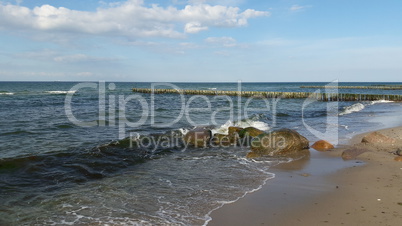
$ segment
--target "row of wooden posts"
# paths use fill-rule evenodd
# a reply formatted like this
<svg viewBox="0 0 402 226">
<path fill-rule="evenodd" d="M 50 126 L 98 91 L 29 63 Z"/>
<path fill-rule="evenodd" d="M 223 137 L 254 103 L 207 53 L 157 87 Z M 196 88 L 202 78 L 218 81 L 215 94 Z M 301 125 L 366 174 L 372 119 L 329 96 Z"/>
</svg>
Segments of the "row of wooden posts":
<svg viewBox="0 0 402 226">
<path fill-rule="evenodd" d="M 402 85 L 395 85 L 391 86 L 300 86 L 300 88 L 307 88 L 322 89 L 326 89 L 324 88 L 331 89 L 371 89 L 388 90 L 402 90 Z"/>
<path fill-rule="evenodd" d="M 174 94 L 197 95 L 221 95 L 234 96 L 268 98 L 298 99 L 304 99 L 309 98 L 318 100 L 323 101 L 376 101 L 380 100 L 395 101 L 402 101 L 402 95 L 394 95 L 360 94 L 331 93 L 320 93 L 298 92 L 275 92 L 253 91 L 233 91 L 211 90 L 193 90 L 161 89 L 139 88 L 133 88 L 132 90 L 133 92 L 142 93 L 167 94 Z"/>
</svg>

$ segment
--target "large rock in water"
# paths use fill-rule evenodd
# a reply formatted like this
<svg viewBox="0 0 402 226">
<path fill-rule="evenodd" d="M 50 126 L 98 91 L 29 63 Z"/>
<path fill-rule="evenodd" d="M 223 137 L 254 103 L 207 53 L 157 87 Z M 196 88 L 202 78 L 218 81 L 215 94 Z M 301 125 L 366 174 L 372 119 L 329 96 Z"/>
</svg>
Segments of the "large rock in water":
<svg viewBox="0 0 402 226">
<path fill-rule="evenodd" d="M 198 147 L 206 147 L 208 144 L 209 146 L 210 139 L 211 141 L 212 134 L 211 130 L 202 128 L 200 127 L 194 128 L 196 129 L 191 130 L 185 135 L 184 140 L 185 143 L 191 146 Z"/>
<path fill-rule="evenodd" d="M 230 143 L 233 145 L 237 145 L 240 139 L 239 132 L 244 129 L 240 127 L 229 127 L 228 130 L 228 136 L 230 140 Z"/>
<path fill-rule="evenodd" d="M 244 129 L 240 127 L 238 127 L 232 126 L 228 128 L 228 135 L 231 136 L 235 136 L 236 134 L 237 132 L 237 134 L 242 130 Z"/>
<path fill-rule="evenodd" d="M 240 137 L 240 138 L 244 138 L 248 136 L 253 137 L 255 137 L 259 135 L 264 133 L 264 131 L 258 129 L 253 127 L 248 127 L 243 129 L 239 131 L 238 132 L 238 133 Z"/>
<path fill-rule="evenodd" d="M 288 156 L 303 152 L 303 154 L 306 151 L 302 151 L 309 148 L 309 141 L 305 137 L 301 135 L 297 132 L 293 130 L 287 129 L 281 129 L 269 133 L 265 133 L 261 134 L 254 138 L 251 142 L 251 148 L 252 152 L 248 154 L 248 157 L 265 156 Z"/>
<path fill-rule="evenodd" d="M 223 147 L 227 147 L 233 144 L 231 141 L 230 137 L 228 135 L 216 133 L 212 138 L 211 141 L 211 145 L 216 146 Z"/>
<path fill-rule="evenodd" d="M 220 134 L 218 133 L 214 134 L 214 135 L 211 140 L 211 145 L 216 146 L 223 147 L 227 147 L 238 144 L 237 143 L 239 138 L 239 134 L 238 133 L 244 128 L 238 127 L 229 127 L 228 130 L 228 135 Z"/>
<path fill-rule="evenodd" d="M 247 127 L 237 132 L 238 136 L 237 144 L 240 146 L 245 147 L 251 146 L 251 140 L 261 134 L 265 133 L 265 132 L 256 128 L 252 127 Z"/>
</svg>

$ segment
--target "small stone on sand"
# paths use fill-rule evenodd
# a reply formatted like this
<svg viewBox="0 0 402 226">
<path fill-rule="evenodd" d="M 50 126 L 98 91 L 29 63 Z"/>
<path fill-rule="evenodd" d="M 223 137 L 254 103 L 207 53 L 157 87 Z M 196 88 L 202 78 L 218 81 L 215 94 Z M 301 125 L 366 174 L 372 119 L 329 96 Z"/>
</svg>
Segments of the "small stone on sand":
<svg viewBox="0 0 402 226">
<path fill-rule="evenodd" d="M 395 161 L 402 162 L 402 156 L 398 156 L 394 158 Z"/>
</svg>

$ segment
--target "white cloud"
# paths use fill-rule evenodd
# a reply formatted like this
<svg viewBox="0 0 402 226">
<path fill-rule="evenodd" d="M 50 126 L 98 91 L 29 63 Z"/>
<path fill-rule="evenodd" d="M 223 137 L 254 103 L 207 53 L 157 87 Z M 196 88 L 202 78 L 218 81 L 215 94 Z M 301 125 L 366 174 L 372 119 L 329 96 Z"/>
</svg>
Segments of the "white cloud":
<svg viewBox="0 0 402 226">
<path fill-rule="evenodd" d="M 209 37 L 205 39 L 205 43 L 206 42 L 210 44 L 213 44 L 225 47 L 235 47 L 237 44 L 236 40 L 234 38 L 230 37 Z"/>
<path fill-rule="evenodd" d="M 242 4 L 246 1 L 244 0 L 188 0 L 188 3 L 193 4 L 206 4 L 204 3 L 212 4 L 223 5 L 227 5 L 234 6 Z"/>
<path fill-rule="evenodd" d="M 44 60 L 52 58 L 58 55 L 58 53 L 52 50 L 48 49 L 43 49 L 45 50 L 38 51 L 26 52 L 13 54 L 13 57 L 20 58 L 24 58 L 35 59 Z"/>
<path fill-rule="evenodd" d="M 310 8 L 312 6 L 304 6 L 296 5 L 292 5 L 289 10 L 293 12 L 300 11 L 306 9 L 306 8 Z"/>
<path fill-rule="evenodd" d="M 299 41 L 294 40 L 290 40 L 278 38 L 272 38 L 274 39 L 269 39 L 261 41 L 258 44 L 265 46 L 276 47 L 284 46 L 288 46 L 293 45 L 298 43 Z"/>
<path fill-rule="evenodd" d="M 181 47 L 187 49 L 195 49 L 200 48 L 200 46 L 194 43 L 187 42 L 184 42 L 179 44 L 180 46 Z"/>
<path fill-rule="evenodd" d="M 81 77 L 89 77 L 94 75 L 94 73 L 90 72 L 80 72 L 76 73 L 76 76 Z"/>
<path fill-rule="evenodd" d="M 11 55 L 12 57 L 17 58 L 24 58 L 33 60 L 48 61 L 52 61 L 60 63 L 68 63 L 91 62 L 112 62 L 120 60 L 122 60 L 118 58 L 108 57 L 97 57 L 84 54 L 73 54 L 67 55 L 53 50 L 47 49 L 43 49 L 45 50 L 41 50 L 29 52 L 24 52 Z"/>
<path fill-rule="evenodd" d="M 161 43 L 160 42 L 144 41 L 139 40 L 135 40 L 133 41 L 118 41 L 117 43 L 121 45 L 135 46 L 152 47 L 159 47 Z"/>
<path fill-rule="evenodd" d="M 0 75 L 5 76 L 6 80 L 10 77 L 11 81 L 17 80 L 23 81 L 19 78 L 22 77 L 46 77 L 62 77 L 66 76 L 66 73 L 60 72 L 49 72 L 39 71 L 35 72 L 29 71 L 31 72 L 23 71 L 16 71 L 14 70 L 10 71 L 2 70 L 4 71 L 0 71 Z"/>
<path fill-rule="evenodd" d="M 78 34 L 112 36 L 137 37 L 153 37 L 184 38 L 186 33 L 192 34 L 207 30 L 210 27 L 238 27 L 247 25 L 250 18 L 265 16 L 270 16 L 269 12 L 250 9 L 242 11 L 237 7 L 204 4 L 186 5 L 182 10 L 172 6 L 164 8 L 155 4 L 149 7 L 145 6 L 143 0 L 129 0 L 120 4 L 109 5 L 104 8 L 99 8 L 94 12 L 73 10 L 62 7 L 57 8 L 50 5 L 43 5 L 32 9 L 17 5 L 7 4 L 0 2 L 0 29 L 7 30 L 37 31 L 49 33 Z"/>
<path fill-rule="evenodd" d="M 71 55 L 59 56 L 53 58 L 53 59 L 55 62 L 66 63 L 87 62 L 93 62 L 108 61 L 112 61 L 117 60 L 113 58 L 97 57 L 90 56 L 83 54 L 73 54 L 75 55 Z"/>
<path fill-rule="evenodd" d="M 228 57 L 232 55 L 227 51 L 216 51 L 215 50 L 214 55 Z"/>
<path fill-rule="evenodd" d="M 190 22 L 185 25 L 185 29 L 184 29 L 186 33 L 197 33 L 201 31 L 206 30 L 209 28 L 205 26 L 203 26 L 198 22 Z"/>
</svg>

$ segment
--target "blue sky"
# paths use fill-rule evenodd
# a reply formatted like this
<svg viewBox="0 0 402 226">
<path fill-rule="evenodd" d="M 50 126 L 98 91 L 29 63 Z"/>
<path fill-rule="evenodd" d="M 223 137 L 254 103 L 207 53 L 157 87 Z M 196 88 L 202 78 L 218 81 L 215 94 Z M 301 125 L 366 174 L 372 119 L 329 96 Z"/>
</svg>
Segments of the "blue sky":
<svg viewBox="0 0 402 226">
<path fill-rule="evenodd" d="M 91 81 L 104 80 L 108 81 L 161 82 L 235 82 L 239 80 L 246 82 L 307 82 L 311 81 L 328 82 L 338 79 L 342 82 L 364 81 L 381 82 L 402 82 L 402 1 L 396 0 L 379 1 L 321 0 L 155 0 L 102 1 L 92 0 L 34 0 L 0 1 L 0 81 Z"/>
</svg>

